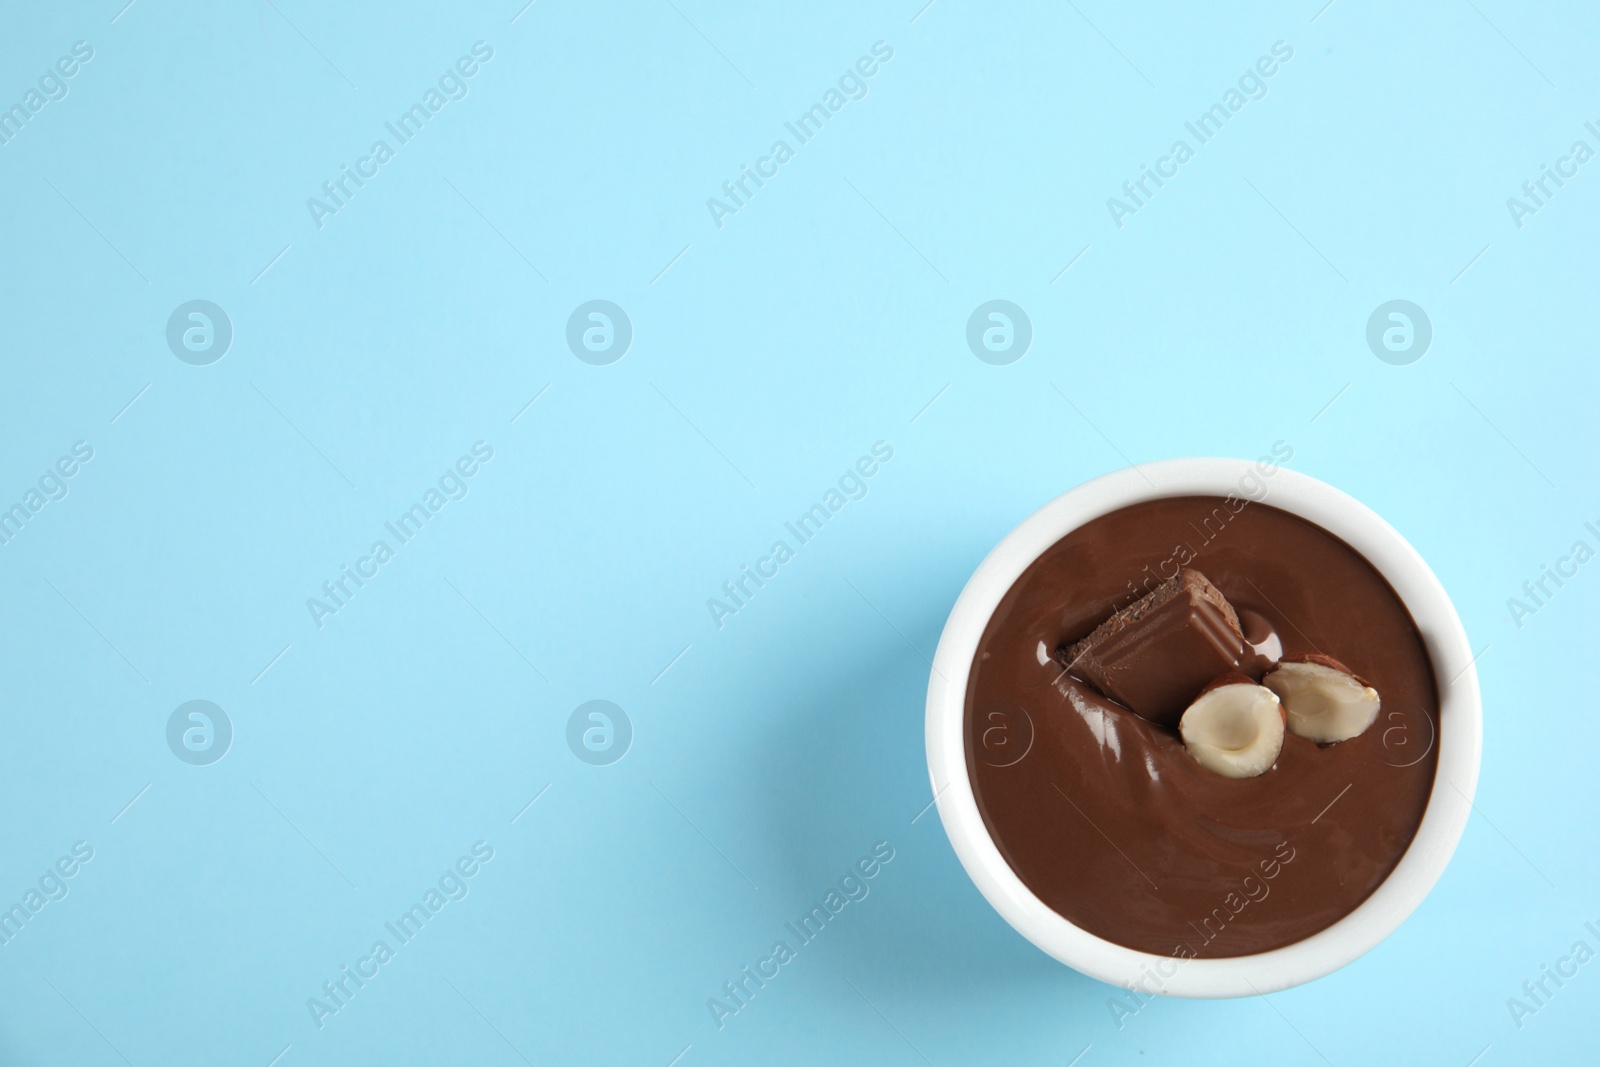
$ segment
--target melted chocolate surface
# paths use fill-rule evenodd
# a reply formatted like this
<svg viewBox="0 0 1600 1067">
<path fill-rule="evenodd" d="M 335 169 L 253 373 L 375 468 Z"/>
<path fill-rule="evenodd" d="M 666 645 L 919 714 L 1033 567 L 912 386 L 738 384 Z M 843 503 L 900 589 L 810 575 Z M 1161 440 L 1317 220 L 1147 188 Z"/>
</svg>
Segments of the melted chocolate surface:
<svg viewBox="0 0 1600 1067">
<path fill-rule="evenodd" d="M 1433 668 L 1409 613 L 1392 588 L 1362 556 L 1325 530 L 1282 510 L 1233 498 L 1181 497 L 1138 504 L 1095 519 L 1059 541 L 1030 566 L 1005 595 L 980 640 L 965 700 L 967 761 L 979 808 L 995 843 L 1019 877 L 1042 901 L 1075 924 L 1112 942 L 1151 953 L 1210 958 L 1255 954 L 1303 940 L 1353 911 L 1391 873 L 1416 833 L 1432 787 L 1437 759 L 1438 702 Z M 1325 747 L 1288 733 L 1276 765 L 1258 778 L 1224 779 L 1193 762 L 1175 731 L 1144 720 L 1065 672 L 1050 656 L 1181 568 L 1201 570 L 1239 612 L 1258 674 L 1278 656 L 1320 652 L 1339 659 L 1378 690 L 1382 704 L 1376 723 L 1359 737 Z"/>
</svg>

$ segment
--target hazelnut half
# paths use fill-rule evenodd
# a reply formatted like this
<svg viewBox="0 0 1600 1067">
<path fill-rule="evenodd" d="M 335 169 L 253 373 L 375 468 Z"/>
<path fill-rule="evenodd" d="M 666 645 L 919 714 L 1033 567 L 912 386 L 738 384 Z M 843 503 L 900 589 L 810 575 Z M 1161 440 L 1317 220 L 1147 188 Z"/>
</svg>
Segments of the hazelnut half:
<svg viewBox="0 0 1600 1067">
<path fill-rule="evenodd" d="M 1338 742 L 1360 735 L 1376 720 L 1380 707 L 1379 693 L 1340 662 L 1319 654 L 1309 654 L 1285 660 L 1264 676 L 1261 684 L 1276 693 L 1286 710 L 1288 729 L 1298 735 L 1320 743 Z"/>
<path fill-rule="evenodd" d="M 1246 778 L 1260 775 L 1272 767 L 1281 752 L 1285 726 L 1279 696 L 1241 674 L 1228 674 L 1218 678 L 1208 685 L 1183 713 L 1179 729 L 1186 748 L 1200 765 L 1213 772 L 1229 778 Z"/>
</svg>

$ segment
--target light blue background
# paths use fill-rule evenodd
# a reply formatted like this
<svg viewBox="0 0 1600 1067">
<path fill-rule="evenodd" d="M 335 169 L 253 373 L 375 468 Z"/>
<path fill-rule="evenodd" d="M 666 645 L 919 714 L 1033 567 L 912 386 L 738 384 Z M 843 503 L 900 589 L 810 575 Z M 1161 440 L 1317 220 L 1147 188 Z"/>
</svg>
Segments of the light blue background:
<svg viewBox="0 0 1600 1067">
<path fill-rule="evenodd" d="M 1519 1030 L 1505 1004 L 1598 921 L 1593 654 L 1600 564 L 1591 564 L 1519 628 L 1506 602 L 1600 520 L 1595 480 L 1597 161 L 1518 229 L 1504 202 L 1600 120 L 1592 7 L 1473 2 L 1190 5 L 833 3 L 771 10 L 693 0 L 341 4 L 8 4 L 0 37 L 0 104 L 10 106 L 79 39 L 95 56 L 0 152 L 4 390 L 0 390 L 0 505 L 9 506 L 80 439 L 96 456 L 0 553 L 6 763 L 0 898 L 12 903 L 80 839 L 96 856 L 0 953 L 0 1063 L 19 1064 L 635 1063 L 1160 1063 L 1573 1062 L 1593 1058 L 1600 964 L 1590 964 Z M 1299 469 L 1352 492 L 1397 525 L 1439 572 L 1481 654 L 1486 750 L 1478 809 L 1442 882 L 1401 931 L 1345 971 L 1265 1001 L 1153 1003 L 1119 1030 L 1106 987 L 1055 964 L 1007 928 L 966 879 L 932 813 L 921 736 L 927 660 L 960 586 L 992 544 L 1046 499 L 1129 460 L 1264 453 L 1282 439 Z M 705 1005 L 879 840 L 897 856 L 825 932 L 720 1031 Z M 318 630 L 304 604 L 480 439 L 496 456 L 345 608 Z M 320 1031 L 305 1005 L 478 839 L 496 858 Z M 1268 87 L 1120 230 L 1105 203 L 1280 39 L 1295 50 Z M 705 603 L 880 439 L 895 458 L 720 631 Z M 321 230 L 305 203 L 480 39 L 494 59 Z M 880 39 L 895 58 L 722 229 L 705 204 Z M 620 363 L 588 366 L 565 347 L 567 315 L 596 297 L 625 307 L 636 337 Z M 636 735 L 624 760 L 592 768 L 566 748 L 567 715 L 597 697 L 626 708 Z M 197 297 L 225 307 L 236 337 L 220 363 L 190 367 L 166 348 L 168 314 Z M 1421 362 L 1391 367 L 1366 348 L 1366 317 L 1394 297 L 1422 305 L 1436 334 Z M 224 760 L 194 768 L 166 748 L 167 716 L 191 698 L 221 704 L 236 733 Z M 1000 297 L 1031 316 L 1033 347 L 1010 367 L 981 363 L 963 340 L 971 309 Z"/>
</svg>

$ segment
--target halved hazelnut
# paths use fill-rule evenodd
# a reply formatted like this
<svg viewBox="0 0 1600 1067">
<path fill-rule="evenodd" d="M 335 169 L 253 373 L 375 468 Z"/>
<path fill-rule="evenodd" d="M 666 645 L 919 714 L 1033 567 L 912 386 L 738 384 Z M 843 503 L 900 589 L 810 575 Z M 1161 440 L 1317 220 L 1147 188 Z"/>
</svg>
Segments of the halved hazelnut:
<svg viewBox="0 0 1600 1067">
<path fill-rule="evenodd" d="M 1263 677 L 1262 684 L 1277 694 L 1286 710 L 1288 728 L 1298 735 L 1320 743 L 1338 742 L 1360 735 L 1376 720 L 1380 707 L 1379 693 L 1340 662 L 1321 654 L 1308 654 L 1285 660 Z"/>
<path fill-rule="evenodd" d="M 1179 727 L 1185 746 L 1198 763 L 1217 774 L 1231 778 L 1257 777 L 1273 766 L 1281 751 L 1284 734 L 1284 718 L 1278 695 L 1242 675 L 1229 673 L 1218 678 L 1208 685 L 1183 713 Z"/>
</svg>

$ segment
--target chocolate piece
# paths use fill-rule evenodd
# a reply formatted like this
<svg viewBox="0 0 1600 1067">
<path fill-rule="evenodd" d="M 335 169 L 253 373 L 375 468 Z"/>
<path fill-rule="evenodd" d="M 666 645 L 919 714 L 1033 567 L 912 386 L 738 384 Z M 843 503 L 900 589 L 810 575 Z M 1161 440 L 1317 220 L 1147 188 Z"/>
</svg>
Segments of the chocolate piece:
<svg viewBox="0 0 1600 1067">
<path fill-rule="evenodd" d="M 1071 673 L 1138 714 L 1161 725 L 1176 727 L 1185 708 L 1212 678 L 1235 669 L 1246 647 L 1236 611 L 1200 571 L 1186 568 L 1151 593 L 1114 614 L 1081 641 L 1057 651 L 1056 659 Z"/>
</svg>

